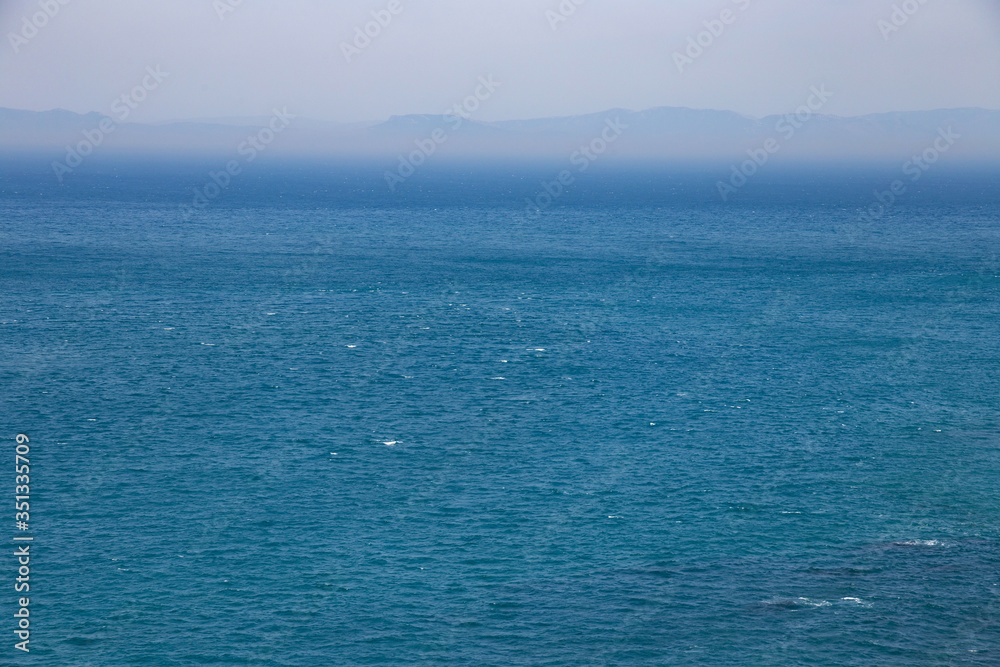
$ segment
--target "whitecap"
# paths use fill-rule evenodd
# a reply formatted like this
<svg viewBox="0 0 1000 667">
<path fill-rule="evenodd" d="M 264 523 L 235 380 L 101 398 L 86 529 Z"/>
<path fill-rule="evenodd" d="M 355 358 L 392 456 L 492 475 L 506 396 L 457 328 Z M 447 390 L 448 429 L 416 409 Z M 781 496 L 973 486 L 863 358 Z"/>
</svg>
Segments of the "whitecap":
<svg viewBox="0 0 1000 667">
<path fill-rule="evenodd" d="M 788 598 L 776 598 L 771 600 L 763 601 L 760 606 L 771 609 L 785 609 L 794 611 L 796 610 L 811 609 L 832 606 L 831 602 L 824 600 L 815 601 L 804 597 L 790 599 Z"/>
<path fill-rule="evenodd" d="M 891 546 L 916 547 L 934 547 L 943 546 L 943 542 L 936 540 L 910 540 L 906 541 L 893 542 Z"/>
</svg>

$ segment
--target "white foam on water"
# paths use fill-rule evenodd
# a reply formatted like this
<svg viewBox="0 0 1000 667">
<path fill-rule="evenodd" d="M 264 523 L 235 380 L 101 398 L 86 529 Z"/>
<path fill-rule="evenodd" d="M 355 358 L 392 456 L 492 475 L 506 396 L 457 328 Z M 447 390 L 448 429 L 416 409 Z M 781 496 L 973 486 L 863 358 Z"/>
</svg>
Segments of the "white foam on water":
<svg viewBox="0 0 1000 667">
<path fill-rule="evenodd" d="M 806 606 L 815 607 L 825 607 L 830 606 L 833 604 L 827 600 L 814 601 L 807 598 L 802 598 L 798 598 L 798 602 Z"/>
<path fill-rule="evenodd" d="M 944 546 L 944 543 L 938 540 L 910 540 L 908 541 L 904 541 L 893 543 L 897 546 L 914 546 L 933 547 Z"/>
<path fill-rule="evenodd" d="M 803 597 L 789 599 L 785 598 L 776 598 L 762 602 L 763 605 L 768 607 L 785 608 L 792 610 L 806 608 L 819 608 L 832 606 L 832 602 L 825 600 L 816 601 Z"/>
<path fill-rule="evenodd" d="M 853 597 L 845 597 L 840 599 L 843 601 L 853 602 L 859 605 L 870 606 L 870 604 L 863 600 L 859 598 Z"/>
</svg>

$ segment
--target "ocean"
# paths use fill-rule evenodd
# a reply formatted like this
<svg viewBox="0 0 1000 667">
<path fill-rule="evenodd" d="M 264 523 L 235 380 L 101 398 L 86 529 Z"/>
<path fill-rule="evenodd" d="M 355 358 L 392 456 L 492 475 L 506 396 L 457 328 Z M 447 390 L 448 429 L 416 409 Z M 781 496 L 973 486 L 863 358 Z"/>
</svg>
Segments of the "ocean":
<svg viewBox="0 0 1000 667">
<path fill-rule="evenodd" d="M 31 653 L 14 651 L 15 558 L 4 558 L 0 663 L 29 665 L 1000 665 L 1000 260 L 1000 208 L 993 178 L 942 177 L 872 221 L 858 218 L 885 179 L 806 173 L 766 176 L 728 204 L 715 197 L 713 179 L 632 173 L 581 186 L 541 212 L 526 207 L 540 180 L 513 172 L 419 176 L 391 196 L 375 174 L 362 183 L 349 170 L 252 173 L 191 217 L 180 211 L 207 171 L 152 173 L 135 166 L 80 175 L 67 186 L 10 168 L 0 174 L 0 426 L 12 459 L 15 433 L 31 438 Z M 12 470 L 1 487 L 14 494 Z"/>
</svg>

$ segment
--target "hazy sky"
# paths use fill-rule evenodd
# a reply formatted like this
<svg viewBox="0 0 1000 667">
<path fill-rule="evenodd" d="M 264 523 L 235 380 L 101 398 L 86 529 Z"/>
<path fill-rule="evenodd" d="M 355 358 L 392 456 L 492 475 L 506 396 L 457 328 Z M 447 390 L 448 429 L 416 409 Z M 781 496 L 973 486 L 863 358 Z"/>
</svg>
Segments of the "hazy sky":
<svg viewBox="0 0 1000 667">
<path fill-rule="evenodd" d="M 806 101 L 810 86 L 824 85 L 836 95 L 822 111 L 839 115 L 966 106 L 1000 109 L 1000 0 L 515 0 L 396 0 L 400 10 L 366 47 L 346 58 L 342 49 L 390 0 L 63 0 L 0 0 L 0 106 L 40 110 L 55 108 L 108 113 L 115 99 L 143 81 L 145 68 L 158 66 L 170 75 L 140 103 L 129 120 L 142 121 L 269 114 L 276 105 L 300 116 L 339 121 L 381 120 L 393 114 L 440 113 L 477 91 L 477 78 L 491 75 L 502 85 L 477 109 L 475 118 L 492 120 L 578 114 L 618 107 L 637 109 L 664 106 L 728 109 L 755 116 L 792 110 Z M 702 33 L 703 52 L 679 65 L 675 57 Z M 48 2 L 52 18 L 39 14 L 37 35 L 23 25 Z M 576 11 L 555 24 L 562 4 Z M 892 32 L 893 5 L 916 12 L 898 14 Z"/>
</svg>

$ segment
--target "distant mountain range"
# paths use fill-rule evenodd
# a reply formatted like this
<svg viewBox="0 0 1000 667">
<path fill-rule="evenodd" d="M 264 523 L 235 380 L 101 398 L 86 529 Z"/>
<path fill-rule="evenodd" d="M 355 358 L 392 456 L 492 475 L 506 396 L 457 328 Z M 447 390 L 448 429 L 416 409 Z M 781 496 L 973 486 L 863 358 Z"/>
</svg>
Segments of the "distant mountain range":
<svg viewBox="0 0 1000 667">
<path fill-rule="evenodd" d="M 269 156 L 366 157 L 397 161 L 399 157 L 437 154 L 454 158 L 543 159 L 567 161 L 581 150 L 625 160 L 680 161 L 732 161 L 748 159 L 748 152 L 767 150 L 786 159 L 833 160 L 905 160 L 933 147 L 939 137 L 950 132 L 949 157 L 980 161 L 1000 159 L 1000 111 L 970 108 L 843 117 L 808 114 L 751 118 L 733 112 L 662 107 L 639 112 L 617 109 L 590 115 L 501 122 L 482 122 L 456 116 L 418 115 L 395 116 L 382 123 L 342 124 L 291 117 L 287 127 L 272 136 L 271 118 L 233 118 L 150 124 L 131 123 L 97 113 L 78 114 L 63 110 L 36 112 L 0 108 L 0 150 L 43 154 L 59 160 L 69 148 L 89 144 L 107 153 L 182 154 L 233 156 L 254 136 Z"/>
</svg>

